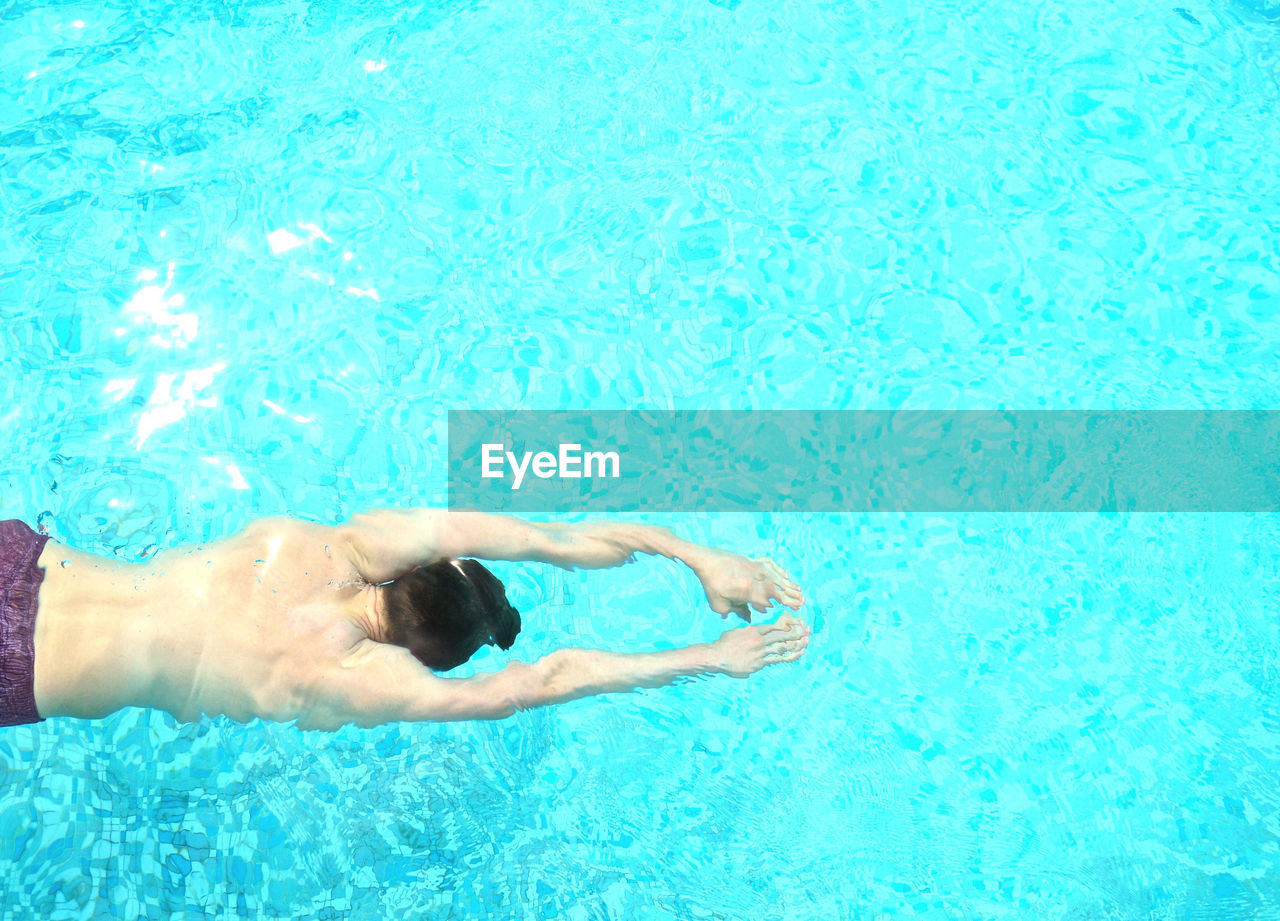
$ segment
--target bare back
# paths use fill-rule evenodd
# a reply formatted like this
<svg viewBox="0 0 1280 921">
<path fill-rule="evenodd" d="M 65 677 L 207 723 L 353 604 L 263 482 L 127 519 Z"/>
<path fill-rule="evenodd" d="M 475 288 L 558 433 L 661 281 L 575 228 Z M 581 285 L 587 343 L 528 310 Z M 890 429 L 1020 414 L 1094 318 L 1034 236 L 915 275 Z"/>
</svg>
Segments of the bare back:
<svg viewBox="0 0 1280 921">
<path fill-rule="evenodd" d="M 325 680 L 367 635 L 359 623 L 373 588 L 362 581 L 346 554 L 326 544 L 327 528 L 284 519 L 263 519 L 231 537 L 207 545 L 163 551 L 146 564 L 126 564 L 79 552 L 50 540 L 39 559 L 46 575 L 40 590 L 35 639 L 35 696 L 40 714 L 97 718 L 127 705 L 164 709 L 183 721 L 222 713 L 242 722 L 254 717 L 275 720 L 323 721 L 330 704 Z"/>
</svg>

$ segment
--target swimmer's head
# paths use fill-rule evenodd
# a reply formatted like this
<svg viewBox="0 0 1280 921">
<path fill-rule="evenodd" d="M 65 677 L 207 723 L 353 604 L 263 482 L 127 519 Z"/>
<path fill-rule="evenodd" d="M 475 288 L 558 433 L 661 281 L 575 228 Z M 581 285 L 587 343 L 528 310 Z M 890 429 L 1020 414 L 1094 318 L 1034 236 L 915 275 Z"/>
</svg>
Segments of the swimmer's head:
<svg viewBox="0 0 1280 921">
<path fill-rule="evenodd" d="M 439 671 L 449 670 L 467 661 L 482 645 L 495 644 L 504 650 L 510 648 L 521 627 L 520 614 L 507 600 L 503 583 L 478 561 L 466 559 L 440 561 L 419 568 L 383 587 L 383 606 L 386 641 L 406 648 L 425 665 Z"/>
</svg>

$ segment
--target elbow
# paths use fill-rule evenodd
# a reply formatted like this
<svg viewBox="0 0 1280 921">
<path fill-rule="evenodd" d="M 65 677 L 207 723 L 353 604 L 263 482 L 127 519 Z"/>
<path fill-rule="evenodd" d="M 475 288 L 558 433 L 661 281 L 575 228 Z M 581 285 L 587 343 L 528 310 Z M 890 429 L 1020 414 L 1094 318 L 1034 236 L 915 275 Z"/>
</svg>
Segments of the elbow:
<svg viewBox="0 0 1280 921">
<path fill-rule="evenodd" d="M 532 665 L 514 661 L 499 672 L 492 674 L 475 685 L 474 691 L 456 699 L 450 706 L 433 708 L 433 713 L 425 718 L 440 721 L 465 720 L 501 720 L 520 712 L 555 703 L 571 694 L 572 689 L 565 679 L 563 650 L 543 658 Z M 468 682 L 473 679 L 457 679 Z"/>
<path fill-rule="evenodd" d="M 540 544 L 537 548 L 538 554 L 544 561 L 567 571 L 575 571 L 578 567 L 578 539 L 569 528 L 555 529 L 548 529 L 536 524 L 536 537 L 531 535 L 530 540 L 535 540 Z"/>
<path fill-rule="evenodd" d="M 535 674 L 530 680 L 530 693 L 537 696 L 539 703 L 556 703 L 574 698 L 578 686 L 574 667 L 575 650 L 563 649 L 554 652 L 542 658 L 530 668 Z"/>
<path fill-rule="evenodd" d="M 508 665 L 506 669 L 510 674 L 506 683 L 502 703 L 507 712 L 503 715 L 535 708 L 549 702 L 549 691 L 551 686 L 546 671 L 543 667 L 544 659 L 533 665 L 518 662 Z"/>
<path fill-rule="evenodd" d="M 540 706 L 548 702 L 546 678 L 538 666 L 515 662 L 508 665 L 493 677 L 497 679 L 483 694 L 483 699 L 466 708 L 464 712 L 458 713 L 454 718 L 496 720 L 508 718 L 516 713 Z"/>
</svg>

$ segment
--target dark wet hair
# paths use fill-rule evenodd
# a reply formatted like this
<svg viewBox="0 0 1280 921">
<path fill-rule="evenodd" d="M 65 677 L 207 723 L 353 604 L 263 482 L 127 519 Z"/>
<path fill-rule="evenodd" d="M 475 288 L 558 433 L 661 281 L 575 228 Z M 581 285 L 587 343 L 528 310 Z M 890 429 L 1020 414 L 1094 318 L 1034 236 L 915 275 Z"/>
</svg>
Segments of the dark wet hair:
<svg viewBox="0 0 1280 921">
<path fill-rule="evenodd" d="M 484 644 L 496 644 L 504 650 L 510 648 L 521 627 L 520 613 L 507 601 L 504 584 L 483 565 L 472 559 L 455 561 L 442 560 L 416 569 L 383 587 L 383 610 L 387 642 L 405 647 L 422 663 L 435 670 L 448 670 L 464 663 Z"/>
</svg>

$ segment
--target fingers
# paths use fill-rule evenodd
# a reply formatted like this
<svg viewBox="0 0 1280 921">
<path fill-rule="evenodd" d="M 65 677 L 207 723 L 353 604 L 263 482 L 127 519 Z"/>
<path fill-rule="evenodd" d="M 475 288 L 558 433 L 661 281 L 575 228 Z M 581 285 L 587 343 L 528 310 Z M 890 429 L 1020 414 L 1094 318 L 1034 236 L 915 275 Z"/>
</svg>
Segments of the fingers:
<svg viewBox="0 0 1280 921">
<path fill-rule="evenodd" d="M 808 639 L 807 635 L 797 634 L 790 639 L 773 642 L 767 645 L 765 649 L 765 655 L 783 655 L 795 650 L 801 648 L 808 643 Z"/>
<path fill-rule="evenodd" d="M 754 561 L 760 566 L 755 576 L 757 581 L 769 580 L 781 586 L 792 582 L 788 575 L 774 562 L 766 557 Z"/>
<path fill-rule="evenodd" d="M 806 635 L 810 632 L 810 628 L 797 618 L 790 614 L 785 614 L 770 624 L 761 625 L 755 628 L 767 641 L 780 642 Z"/>
<path fill-rule="evenodd" d="M 750 673 L 772 664 L 797 661 L 806 652 L 810 642 L 811 628 L 799 619 L 790 614 L 784 614 L 773 623 L 741 628 L 726 635 L 735 637 L 729 643 L 730 647 L 740 649 L 749 656 L 749 664 L 744 666 L 744 673 Z"/>
<path fill-rule="evenodd" d="M 787 578 L 787 574 L 785 570 L 770 557 L 760 557 L 755 559 L 765 567 L 772 569 L 777 576 L 781 578 Z"/>
<path fill-rule="evenodd" d="M 806 650 L 806 647 L 802 647 L 784 655 L 766 660 L 766 665 L 769 665 L 796 661 L 801 658 Z"/>
<path fill-rule="evenodd" d="M 791 577 L 789 573 L 768 556 L 752 560 L 760 567 L 755 576 L 757 582 L 769 581 L 770 585 L 764 599 L 765 604 L 775 600 L 786 606 L 797 609 L 803 604 L 803 593 L 800 587 Z"/>
<path fill-rule="evenodd" d="M 762 566 L 773 580 L 783 586 L 790 587 L 798 589 L 798 585 L 786 570 L 770 558 L 765 557 L 758 559 Z"/>
<path fill-rule="evenodd" d="M 803 595 L 798 589 L 793 591 L 783 587 L 773 587 L 775 588 L 766 595 L 766 605 L 775 601 L 793 609 L 798 609 L 803 603 Z"/>
<path fill-rule="evenodd" d="M 785 615 L 773 623 L 760 625 L 755 629 L 763 636 L 768 636 L 770 633 L 778 631 L 787 631 L 794 620 L 790 615 Z"/>
<path fill-rule="evenodd" d="M 766 649 L 763 656 L 765 664 L 775 664 L 781 662 L 790 662 L 798 660 L 807 650 L 809 643 L 809 633 L 806 631 L 795 638 L 770 644 Z"/>
</svg>

